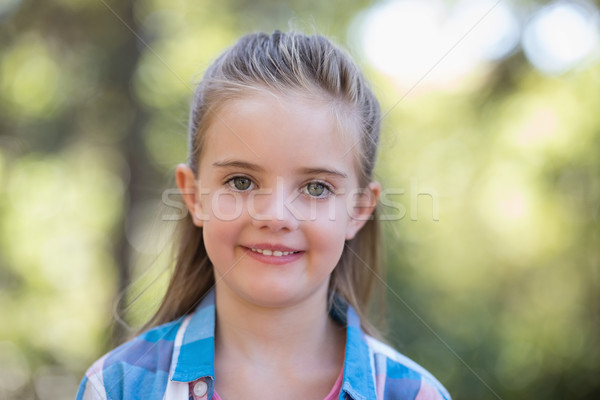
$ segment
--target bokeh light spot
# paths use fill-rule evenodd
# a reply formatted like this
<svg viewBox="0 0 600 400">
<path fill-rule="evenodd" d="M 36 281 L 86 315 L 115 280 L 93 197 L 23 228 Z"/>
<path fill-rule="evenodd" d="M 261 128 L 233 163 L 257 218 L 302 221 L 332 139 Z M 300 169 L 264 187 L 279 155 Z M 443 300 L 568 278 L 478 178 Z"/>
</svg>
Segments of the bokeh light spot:
<svg viewBox="0 0 600 400">
<path fill-rule="evenodd" d="M 599 35 L 598 30 L 598 12 L 593 5 L 584 2 L 560 1 L 540 9 L 531 19 L 525 29 L 523 36 L 523 49 L 530 62 L 541 71 L 550 74 L 558 74 L 566 71 L 574 67 L 593 54 L 598 54 Z"/>
<path fill-rule="evenodd" d="M 510 53 L 518 43 L 519 25 L 515 16 L 507 4 L 490 0 L 479 1 L 463 0 L 453 5 L 440 0 L 423 1 L 407 0 L 398 0 L 376 5 L 357 18 L 359 22 L 355 24 L 362 33 L 356 37 L 368 60 L 379 70 L 392 77 L 402 84 L 413 84 L 425 78 L 424 84 L 434 86 L 443 85 L 469 73 L 482 62 L 499 59 Z"/>
</svg>

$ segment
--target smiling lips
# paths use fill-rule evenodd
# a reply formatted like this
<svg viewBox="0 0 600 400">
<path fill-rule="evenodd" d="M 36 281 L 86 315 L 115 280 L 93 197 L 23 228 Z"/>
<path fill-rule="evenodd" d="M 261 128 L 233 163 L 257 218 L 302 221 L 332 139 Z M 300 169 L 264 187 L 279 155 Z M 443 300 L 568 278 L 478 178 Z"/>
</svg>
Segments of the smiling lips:
<svg viewBox="0 0 600 400">
<path fill-rule="evenodd" d="M 262 249 L 250 248 L 251 251 L 259 253 L 268 256 L 272 256 L 277 257 L 286 256 L 290 254 L 295 254 L 300 252 L 298 251 L 282 251 L 276 250 Z"/>
<path fill-rule="evenodd" d="M 269 264 L 285 264 L 296 260 L 303 255 L 304 251 L 298 250 L 284 246 L 267 244 L 257 244 L 250 247 L 245 247 L 249 255 L 262 262 Z"/>
</svg>

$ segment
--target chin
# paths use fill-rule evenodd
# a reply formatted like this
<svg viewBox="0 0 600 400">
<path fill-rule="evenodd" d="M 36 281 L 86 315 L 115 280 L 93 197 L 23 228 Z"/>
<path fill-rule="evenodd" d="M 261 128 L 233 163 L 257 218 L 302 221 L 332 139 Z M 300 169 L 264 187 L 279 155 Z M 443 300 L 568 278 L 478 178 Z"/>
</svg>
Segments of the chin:
<svg viewBox="0 0 600 400">
<path fill-rule="evenodd" d="M 320 287 L 309 289 L 300 289 L 295 285 L 268 284 L 270 285 L 256 285 L 253 290 L 247 293 L 247 300 L 261 307 L 270 308 L 282 308 L 294 306 L 306 301 L 310 301 L 323 292 L 323 298 L 326 302 L 326 286 L 324 292 Z"/>
<path fill-rule="evenodd" d="M 247 300 L 261 307 L 270 308 L 278 308 L 287 307 L 295 304 L 300 296 L 294 295 L 293 291 L 283 287 L 275 288 L 271 287 L 266 290 L 253 291 L 247 295 Z"/>
</svg>

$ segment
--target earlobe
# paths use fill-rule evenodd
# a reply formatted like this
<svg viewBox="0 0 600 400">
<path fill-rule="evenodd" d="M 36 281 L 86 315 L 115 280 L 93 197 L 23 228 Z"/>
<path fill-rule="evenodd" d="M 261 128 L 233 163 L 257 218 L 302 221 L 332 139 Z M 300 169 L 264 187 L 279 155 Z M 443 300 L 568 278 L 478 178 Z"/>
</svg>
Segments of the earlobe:
<svg viewBox="0 0 600 400">
<path fill-rule="evenodd" d="M 188 165 L 183 164 L 179 164 L 176 169 L 175 176 L 176 174 L 176 182 L 186 206 L 192 217 L 194 225 L 201 227 L 203 223 L 202 212 L 202 208 L 194 173 Z"/>
<path fill-rule="evenodd" d="M 354 195 L 350 200 L 352 203 L 348 210 L 350 212 L 351 218 L 346 230 L 346 240 L 352 240 L 369 219 L 373 218 L 373 213 L 376 207 L 381 191 L 381 185 L 377 182 L 370 182 L 367 187 Z"/>
</svg>

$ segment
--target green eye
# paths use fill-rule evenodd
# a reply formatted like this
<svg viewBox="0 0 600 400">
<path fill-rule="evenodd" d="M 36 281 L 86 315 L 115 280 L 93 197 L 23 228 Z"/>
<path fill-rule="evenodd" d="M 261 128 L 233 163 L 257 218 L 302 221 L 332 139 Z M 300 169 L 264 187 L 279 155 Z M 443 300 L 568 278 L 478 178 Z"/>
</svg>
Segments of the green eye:
<svg viewBox="0 0 600 400">
<path fill-rule="evenodd" d="M 248 190 L 251 186 L 252 182 L 249 178 L 245 177 L 234 177 L 229 181 L 229 185 L 235 189 L 239 191 L 244 191 Z"/>
<path fill-rule="evenodd" d="M 310 196 L 319 198 L 324 197 L 330 192 L 326 185 L 323 184 L 319 182 L 310 182 L 306 187 L 305 191 Z"/>
</svg>

